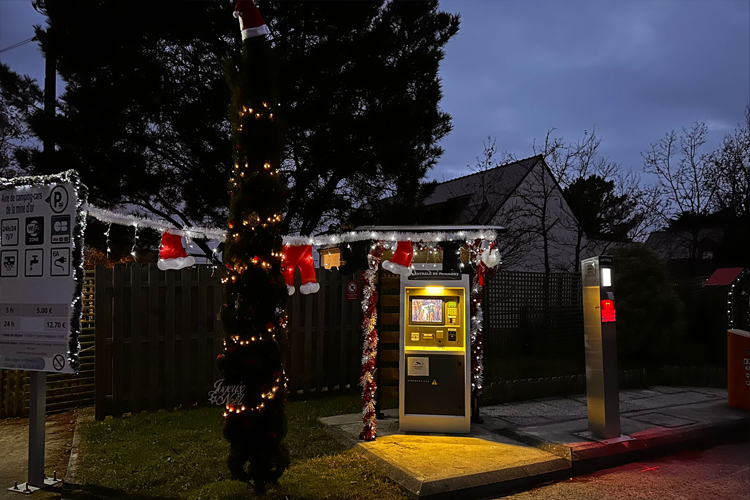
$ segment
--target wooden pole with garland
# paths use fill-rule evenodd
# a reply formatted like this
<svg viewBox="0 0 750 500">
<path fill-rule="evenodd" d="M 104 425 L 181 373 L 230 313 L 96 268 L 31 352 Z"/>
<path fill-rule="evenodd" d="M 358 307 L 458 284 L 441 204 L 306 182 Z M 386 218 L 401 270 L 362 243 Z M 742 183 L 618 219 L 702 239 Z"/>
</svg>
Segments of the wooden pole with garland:
<svg viewBox="0 0 750 500">
<path fill-rule="evenodd" d="M 283 442 L 287 432 L 285 411 L 286 397 L 286 380 L 284 370 L 284 354 L 286 346 L 286 314 L 287 289 L 282 273 L 282 239 L 278 228 L 286 196 L 278 174 L 284 143 L 284 130 L 278 110 L 272 49 L 264 37 L 268 30 L 253 2 L 240 0 L 235 6 L 235 17 L 239 18 L 243 41 L 240 59 L 228 61 L 226 71 L 232 95 L 230 110 L 234 150 L 234 166 L 230 183 L 229 221 L 224 253 L 225 274 L 223 278 L 225 299 L 221 314 L 225 348 L 218 361 L 226 385 L 244 387 L 244 399 L 239 403 L 226 405 L 223 435 L 230 442 L 230 453 L 226 459 L 233 478 L 253 483 L 256 493 L 264 493 L 268 484 L 275 483 L 289 466 L 289 454 Z"/>
</svg>

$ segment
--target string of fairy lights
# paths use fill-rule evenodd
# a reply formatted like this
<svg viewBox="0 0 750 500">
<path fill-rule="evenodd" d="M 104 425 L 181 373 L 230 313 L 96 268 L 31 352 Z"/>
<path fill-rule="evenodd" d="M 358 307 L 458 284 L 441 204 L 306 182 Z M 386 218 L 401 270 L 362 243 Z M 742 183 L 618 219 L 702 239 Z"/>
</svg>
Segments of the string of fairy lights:
<svg viewBox="0 0 750 500">
<path fill-rule="evenodd" d="M 308 245 L 320 247 L 336 246 L 357 241 L 372 241 L 370 261 L 375 254 L 381 255 L 383 251 L 395 249 L 398 241 L 413 241 L 414 253 L 437 266 L 440 260 L 441 242 L 455 242 L 460 245 L 457 254 L 468 252 L 467 259 L 460 259 L 459 264 L 463 269 L 465 260 L 473 266 L 477 264 L 482 248 L 493 243 L 498 235 L 494 229 L 444 231 L 425 231 L 374 230 L 352 231 L 341 234 L 313 236 L 283 236 L 283 245 Z M 162 221 L 156 221 L 139 216 L 119 214 L 93 207 L 88 214 L 106 223 L 107 253 L 111 252 L 109 238 L 112 224 L 125 224 L 133 226 L 133 245 L 131 253 L 135 259 L 139 231 L 142 226 L 183 235 L 188 242 L 195 238 L 213 239 L 223 241 L 227 235 L 235 241 L 241 237 L 241 230 L 256 230 L 280 223 L 283 219 L 281 214 L 274 213 L 263 217 L 256 212 L 244 213 L 240 222 L 230 220 L 228 224 L 229 232 L 214 228 L 195 227 L 175 228 Z M 376 434 L 377 420 L 374 406 L 375 382 L 371 371 L 375 368 L 366 361 L 376 356 L 378 336 L 375 326 L 377 319 L 376 313 L 369 311 L 372 305 L 368 298 L 362 302 L 365 313 L 363 324 L 363 372 L 361 382 L 363 389 L 363 440 L 373 440 Z M 483 335 L 481 294 L 482 286 L 475 277 L 472 281 L 471 293 L 472 311 L 470 334 L 472 354 L 471 384 L 473 395 L 481 394 L 483 374 Z M 244 403 L 225 405 L 224 418 L 247 411 L 258 412 L 266 408 L 266 402 L 273 399 L 282 386 L 287 387 L 286 374 L 282 372 L 274 380 L 271 387 L 261 392 L 259 402 L 251 407 Z M 223 284 L 235 283 L 250 266 L 260 266 L 266 273 L 274 266 L 271 262 L 257 255 L 244 262 L 225 262 L 225 273 L 221 280 Z M 267 161 L 263 166 L 263 171 L 249 172 L 250 166 L 248 161 L 235 163 L 230 184 L 232 188 L 239 187 L 239 179 L 245 180 L 264 171 L 273 176 L 279 173 Z M 261 336 L 240 337 L 235 335 L 229 337 L 230 344 L 243 347 L 262 340 Z M 271 258 L 284 260 L 284 252 L 271 251 Z M 366 287 L 368 297 L 375 293 L 375 282 Z M 275 340 L 275 325 L 267 324 L 267 330 Z M 253 114 L 252 108 L 244 108 L 240 116 Z M 282 316 L 282 328 L 286 322 L 286 317 Z M 259 113 L 255 113 L 255 118 L 259 119 Z M 377 270 L 378 263 L 372 262 Z M 229 347 L 224 341 L 225 350 Z"/>
<path fill-rule="evenodd" d="M 341 234 L 310 236 L 289 235 L 283 237 L 283 245 L 311 245 L 316 247 L 337 245 L 343 243 L 368 240 L 385 242 L 408 241 L 424 244 L 431 250 L 435 250 L 434 244 L 443 241 L 471 241 L 476 240 L 495 241 L 498 233 L 493 229 L 469 231 L 465 230 L 451 231 L 387 231 L 377 230 L 351 231 Z M 149 228 L 162 232 L 168 231 L 185 237 L 189 240 L 198 239 L 224 241 L 227 234 L 225 229 L 186 225 L 182 227 L 176 227 L 172 224 L 163 220 L 151 219 L 140 215 L 124 214 L 88 205 L 86 211 L 89 216 L 107 224 L 105 235 L 109 241 L 111 226 L 115 224 L 134 227 L 134 238 L 142 228 Z M 252 212 L 242 219 L 242 226 L 254 230 L 259 226 L 264 228 L 270 225 L 282 222 L 283 218 L 281 214 L 271 214 L 263 221 L 257 212 Z M 236 224 L 230 220 L 229 231 L 235 229 Z M 239 237 L 239 233 L 233 231 L 230 235 L 234 238 Z M 235 164 L 235 171 L 240 169 L 239 164 Z M 277 175 L 278 170 L 272 170 L 272 175 Z M 237 175 L 243 175 L 244 171 L 238 171 Z M 244 163 L 245 169 L 249 168 L 248 163 Z"/>
<path fill-rule="evenodd" d="M 240 228 L 248 228 L 255 232 L 258 227 L 265 228 L 283 221 L 282 214 L 274 213 L 263 217 L 255 211 L 245 214 L 240 223 L 233 221 L 228 222 L 229 232 L 218 228 L 185 225 L 181 229 L 163 220 L 150 219 L 141 215 L 123 214 L 90 205 L 86 207 L 87 215 L 105 223 L 106 256 L 111 257 L 111 232 L 113 224 L 133 227 L 130 255 L 137 262 L 139 234 L 145 228 L 183 236 L 191 248 L 193 239 L 214 240 L 218 244 L 212 248 L 211 263 L 215 269 L 219 263 L 218 255 L 219 243 L 224 241 L 227 234 L 236 242 L 240 237 Z M 427 255 L 437 266 L 438 262 L 439 243 L 446 241 L 464 242 L 468 245 L 474 241 L 495 241 L 498 233 L 493 229 L 438 231 L 413 231 L 377 230 L 351 231 L 341 234 L 310 236 L 289 235 L 282 238 L 283 246 L 308 245 L 316 247 L 328 247 L 358 241 L 381 241 L 387 251 L 393 249 L 398 241 L 413 241 L 415 255 Z M 249 161 L 235 163 L 231 182 L 233 186 L 237 186 L 237 176 L 244 178 L 249 167 Z M 235 282 L 247 268 L 244 264 L 239 264 L 227 269 L 235 272 L 225 275 L 222 283 Z M 256 256 L 250 262 L 265 269 L 270 269 L 271 263 Z M 273 176 L 278 174 L 278 170 L 273 168 L 267 161 L 263 169 Z M 283 252 L 271 252 L 271 258 L 283 258 Z M 252 108 L 246 108 L 245 113 L 252 113 Z"/>
<path fill-rule="evenodd" d="M 255 235 L 259 228 L 264 229 L 282 222 L 282 214 L 274 213 L 264 217 L 255 211 L 242 215 L 241 221 L 229 220 L 228 225 L 229 231 L 226 235 L 234 241 L 239 241 L 242 236 L 242 231 L 251 230 Z M 223 415 L 226 419 L 232 414 L 237 415 L 246 411 L 255 412 L 261 412 L 266 406 L 266 402 L 273 399 L 282 386 L 287 388 L 287 379 L 283 368 L 281 372 L 276 374 L 269 390 L 261 390 L 259 394 L 260 400 L 255 406 L 227 404 Z M 222 284 L 235 283 L 251 266 L 257 266 L 267 273 L 274 267 L 274 263 L 255 254 L 251 258 L 242 261 L 235 259 L 225 263 L 225 272 L 221 279 Z M 246 157 L 234 163 L 230 183 L 230 196 L 240 185 L 240 181 L 247 182 L 264 172 L 272 177 L 278 177 L 279 171 L 268 162 L 264 162 L 262 170 L 251 170 L 250 160 Z M 273 108 L 266 102 L 262 102 L 263 110 L 257 111 L 244 105 L 238 111 L 239 119 L 245 119 L 249 116 L 253 116 L 256 121 L 268 112 L 268 119 L 273 121 Z M 264 335 L 250 335 L 249 338 L 238 335 L 230 335 L 229 340 L 232 345 L 229 348 L 236 346 L 244 347 L 264 340 Z M 268 322 L 265 326 L 266 332 L 276 341 L 276 325 Z M 287 319 L 284 311 L 277 310 L 276 314 L 280 319 L 279 327 L 286 328 Z M 270 255 L 271 259 L 280 259 L 283 265 L 284 253 L 271 250 Z M 242 132 L 244 127 L 241 122 L 237 127 L 237 132 Z M 224 344 L 225 352 L 229 350 L 225 339 Z M 235 309 L 240 309 L 237 304 Z"/>
</svg>

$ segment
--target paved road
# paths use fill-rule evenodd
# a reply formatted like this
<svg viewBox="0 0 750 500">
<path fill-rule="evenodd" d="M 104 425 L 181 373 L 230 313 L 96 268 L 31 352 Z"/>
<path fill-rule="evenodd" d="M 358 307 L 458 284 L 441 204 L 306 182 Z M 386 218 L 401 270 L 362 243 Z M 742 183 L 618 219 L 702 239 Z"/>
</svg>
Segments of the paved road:
<svg viewBox="0 0 750 500">
<path fill-rule="evenodd" d="M 543 486 L 532 490 L 502 498 L 506 500 L 606 500 L 643 499 L 678 500 L 750 500 L 750 445 L 746 442 L 721 445 L 712 448 L 687 451 L 657 459 L 638 462 Z"/>
</svg>

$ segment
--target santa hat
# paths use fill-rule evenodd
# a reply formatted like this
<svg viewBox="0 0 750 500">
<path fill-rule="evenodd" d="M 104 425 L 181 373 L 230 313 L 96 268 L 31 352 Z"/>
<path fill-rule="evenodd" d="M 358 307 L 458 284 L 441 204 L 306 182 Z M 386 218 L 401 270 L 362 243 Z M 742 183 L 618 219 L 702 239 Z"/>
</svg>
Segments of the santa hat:
<svg viewBox="0 0 750 500">
<path fill-rule="evenodd" d="M 234 17 L 239 19 L 241 33 L 243 41 L 248 38 L 269 34 L 270 32 L 257 8 L 252 0 L 238 0 L 235 6 Z"/>
<path fill-rule="evenodd" d="M 483 263 L 489 268 L 493 268 L 501 263 L 501 258 L 499 250 L 495 248 L 493 242 L 493 245 L 483 251 L 480 257 L 482 263 Z"/>
<path fill-rule="evenodd" d="M 413 249 L 412 241 L 398 241 L 396 250 L 394 252 L 393 256 L 387 261 L 383 262 L 382 267 L 390 272 L 404 276 L 409 276 L 412 272 L 411 263 L 412 265 Z"/>
<path fill-rule="evenodd" d="M 173 234 L 166 230 L 162 235 L 160 247 L 159 261 L 157 265 L 160 270 L 177 270 L 194 265 L 196 260 L 191 256 L 188 256 L 182 242 L 182 236 L 178 234 Z"/>
</svg>

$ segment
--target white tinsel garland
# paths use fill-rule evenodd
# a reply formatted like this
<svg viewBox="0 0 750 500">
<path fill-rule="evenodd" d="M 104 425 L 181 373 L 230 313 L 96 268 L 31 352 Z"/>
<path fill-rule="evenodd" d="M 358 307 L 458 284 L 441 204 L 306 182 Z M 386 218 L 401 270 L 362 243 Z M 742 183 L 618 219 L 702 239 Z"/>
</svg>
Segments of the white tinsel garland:
<svg viewBox="0 0 750 500">
<path fill-rule="evenodd" d="M 480 230 L 440 231 L 424 232 L 380 231 L 352 231 L 341 234 L 314 236 L 283 236 L 283 245 L 303 245 L 326 246 L 349 242 L 369 240 L 379 240 L 384 242 L 413 241 L 427 244 L 445 241 L 466 241 L 481 240 L 487 242 L 496 240 L 497 234 L 494 229 Z M 214 239 L 224 241 L 226 233 L 224 229 L 195 226 L 189 226 L 179 229 L 167 222 L 134 215 L 122 214 L 89 205 L 87 209 L 89 215 L 99 220 L 111 224 L 130 225 L 152 228 L 161 232 L 168 230 L 175 234 L 179 234 L 188 238 Z"/>
<path fill-rule="evenodd" d="M 285 245 L 307 245 L 324 246 L 356 241 L 369 240 L 378 240 L 386 242 L 406 241 L 421 242 L 462 241 L 478 240 L 495 241 L 497 237 L 496 230 L 489 230 L 470 231 L 466 230 L 452 231 L 422 232 L 382 231 L 351 231 L 343 234 L 314 236 L 286 236 L 282 239 Z"/>
<path fill-rule="evenodd" d="M 121 214 L 89 205 L 87 209 L 90 216 L 103 222 L 114 224 L 144 227 L 148 227 L 163 232 L 168 230 L 172 233 L 187 237 L 193 239 L 197 238 L 206 239 L 214 239 L 223 241 L 225 237 L 225 232 L 223 229 L 199 227 L 200 226 L 189 226 L 178 229 L 168 222 L 155 220 L 133 215 Z"/>
</svg>

